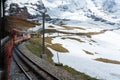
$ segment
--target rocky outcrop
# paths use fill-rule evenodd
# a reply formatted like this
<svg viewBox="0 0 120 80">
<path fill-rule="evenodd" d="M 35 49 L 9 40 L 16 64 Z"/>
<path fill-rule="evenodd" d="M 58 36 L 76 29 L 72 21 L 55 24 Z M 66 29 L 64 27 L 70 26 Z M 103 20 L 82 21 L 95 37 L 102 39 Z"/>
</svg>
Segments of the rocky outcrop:
<svg viewBox="0 0 120 80">
<path fill-rule="evenodd" d="M 19 7 L 19 5 L 15 3 L 13 3 L 10 5 L 9 12 L 10 16 L 14 16 L 25 19 L 29 18 L 30 14 L 29 15 L 28 11 L 26 7 L 21 7 L 23 8 Z"/>
<path fill-rule="evenodd" d="M 102 7 L 103 5 L 103 10 L 113 13 L 117 10 L 117 2 L 116 4 L 115 0 L 104 0 L 103 3 Z"/>
<path fill-rule="evenodd" d="M 24 6 L 25 7 L 21 7 L 16 3 L 11 3 L 9 8 L 8 12 L 10 16 L 13 16 L 24 19 L 33 19 L 31 20 L 35 19 L 39 20 L 37 19 L 42 19 L 42 15 L 40 14 L 34 14 L 34 15 L 30 13 L 29 14 L 28 7 Z M 39 4 L 32 4 L 32 3 L 29 5 L 36 6 L 37 9 L 31 8 L 34 10 L 36 10 L 34 11 L 40 13 L 40 10 L 45 9 L 44 5 L 40 4 L 40 1 Z M 50 17 L 47 13 L 46 16 L 46 20 L 50 20 Z M 26 5 L 28 5 L 27 3 Z"/>
</svg>

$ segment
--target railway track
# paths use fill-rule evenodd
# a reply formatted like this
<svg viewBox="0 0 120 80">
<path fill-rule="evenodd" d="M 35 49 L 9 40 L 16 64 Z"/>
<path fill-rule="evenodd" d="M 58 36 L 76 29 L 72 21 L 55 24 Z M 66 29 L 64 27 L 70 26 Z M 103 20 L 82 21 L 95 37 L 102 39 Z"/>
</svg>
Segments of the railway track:
<svg viewBox="0 0 120 80">
<path fill-rule="evenodd" d="M 46 71 L 34 63 L 34 62 L 24 55 L 24 53 L 23 53 L 18 49 L 17 44 L 13 49 L 13 53 L 14 51 L 13 55 L 13 59 L 20 69 L 23 74 L 24 72 L 25 77 L 26 75 L 26 80 L 60 80 L 58 79 L 52 75 L 50 74 Z"/>
<path fill-rule="evenodd" d="M 23 77 L 27 76 L 26 77 L 25 79 L 29 80 L 33 80 L 32 79 L 29 74 L 28 74 L 26 70 L 22 65 L 22 63 L 20 63 L 20 58 L 19 60 L 16 54 L 13 54 L 13 60 L 22 72 L 25 76 Z"/>
</svg>

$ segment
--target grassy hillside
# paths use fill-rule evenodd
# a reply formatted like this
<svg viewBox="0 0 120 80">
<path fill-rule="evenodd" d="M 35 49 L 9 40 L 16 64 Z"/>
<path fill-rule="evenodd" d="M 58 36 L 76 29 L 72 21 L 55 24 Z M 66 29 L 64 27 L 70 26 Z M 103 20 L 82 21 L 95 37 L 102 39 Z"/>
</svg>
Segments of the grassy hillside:
<svg viewBox="0 0 120 80">
<path fill-rule="evenodd" d="M 6 30 L 10 31 L 10 30 L 14 28 L 20 30 L 27 29 L 31 27 L 34 27 L 36 25 L 40 25 L 40 23 L 37 23 L 33 22 L 23 19 L 12 16 L 8 16 L 4 17 L 6 18 L 6 23 L 5 21 L 6 25 Z"/>
</svg>

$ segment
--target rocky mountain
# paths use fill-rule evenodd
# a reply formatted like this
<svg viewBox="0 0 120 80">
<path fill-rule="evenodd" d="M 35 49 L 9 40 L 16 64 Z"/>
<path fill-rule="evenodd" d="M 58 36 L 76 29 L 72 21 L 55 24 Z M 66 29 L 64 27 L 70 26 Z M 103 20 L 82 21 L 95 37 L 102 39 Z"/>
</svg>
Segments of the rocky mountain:
<svg viewBox="0 0 120 80">
<path fill-rule="evenodd" d="M 117 9 L 117 3 L 113 0 L 106 0 L 102 3 L 104 4 L 102 5 L 104 10 L 108 11 L 109 12 L 113 12 L 114 13 Z M 106 3 L 107 3 L 107 4 L 106 5 Z"/>
<path fill-rule="evenodd" d="M 44 5 L 39 1 L 38 1 L 34 3 L 30 2 L 26 2 L 22 3 L 18 1 L 7 1 L 6 4 L 7 5 L 6 10 L 6 15 L 14 16 L 25 19 L 33 19 L 41 17 L 41 13 L 40 15 L 39 10 L 43 9 L 44 7 Z"/>
<path fill-rule="evenodd" d="M 19 11 L 17 12 L 17 16 L 24 14 L 25 15 L 29 16 L 29 14 L 32 15 L 39 17 L 41 14 L 40 12 L 41 10 L 46 8 L 47 9 L 47 13 L 50 17 L 54 18 L 67 19 L 77 20 L 84 21 L 94 19 L 92 20 L 98 21 L 105 22 L 105 23 L 114 25 L 115 23 L 119 24 L 120 22 L 120 15 L 119 17 L 120 9 L 120 4 L 118 0 L 33 0 L 35 1 L 31 0 L 26 0 L 22 1 L 18 0 L 10 0 L 5 3 L 9 6 L 5 9 L 8 10 L 10 10 L 11 9 L 10 5 L 14 3 L 14 5 L 17 4 L 16 7 L 18 8 L 18 4 L 19 5 L 19 9 L 17 9 L 18 10 L 20 10 L 20 14 Z M 16 14 L 14 11 L 14 9 L 15 11 L 14 6 L 12 7 L 13 9 L 10 11 L 9 11 L 8 15 L 10 15 L 14 13 Z"/>
<path fill-rule="evenodd" d="M 65 18 L 70 19 L 83 21 L 88 20 L 92 19 L 91 18 L 95 20 L 96 21 L 100 21 L 104 22 L 105 21 L 106 23 L 110 23 L 114 24 L 115 23 L 119 23 L 120 21 L 120 17 L 118 13 L 120 13 L 119 9 L 117 8 L 119 8 L 119 4 L 117 0 L 83 0 L 85 1 L 81 0 L 56 0 L 58 1 L 54 0 L 44 0 L 43 2 L 48 10 L 48 14 L 53 17 L 57 17 L 56 16 L 60 18 L 67 19 Z"/>
<path fill-rule="evenodd" d="M 10 6 L 9 10 L 7 11 L 9 11 L 9 15 L 12 16 L 14 16 L 26 19 L 27 18 L 29 18 L 30 14 L 29 15 L 28 11 L 26 7 L 19 7 L 19 5 L 15 3 L 11 3 Z"/>
</svg>

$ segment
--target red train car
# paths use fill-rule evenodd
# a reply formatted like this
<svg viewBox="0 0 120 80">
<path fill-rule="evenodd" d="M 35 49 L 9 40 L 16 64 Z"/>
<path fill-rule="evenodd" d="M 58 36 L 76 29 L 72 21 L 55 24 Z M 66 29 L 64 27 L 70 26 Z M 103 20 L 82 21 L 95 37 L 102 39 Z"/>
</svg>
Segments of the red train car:
<svg viewBox="0 0 120 80">
<path fill-rule="evenodd" d="M 10 70 L 12 55 L 12 50 L 13 46 L 19 42 L 27 40 L 31 38 L 30 34 L 26 33 L 20 32 L 14 29 L 14 30 L 11 31 L 11 35 L 6 39 L 2 41 L 2 46 L 0 47 L 4 47 L 3 50 L 4 51 L 0 54 L 1 56 L 2 58 L 3 56 L 4 61 L 3 59 L 3 64 L 2 67 L 3 65 L 3 70 L 0 71 L 4 71 L 0 74 L 0 80 L 10 80 Z"/>
</svg>

